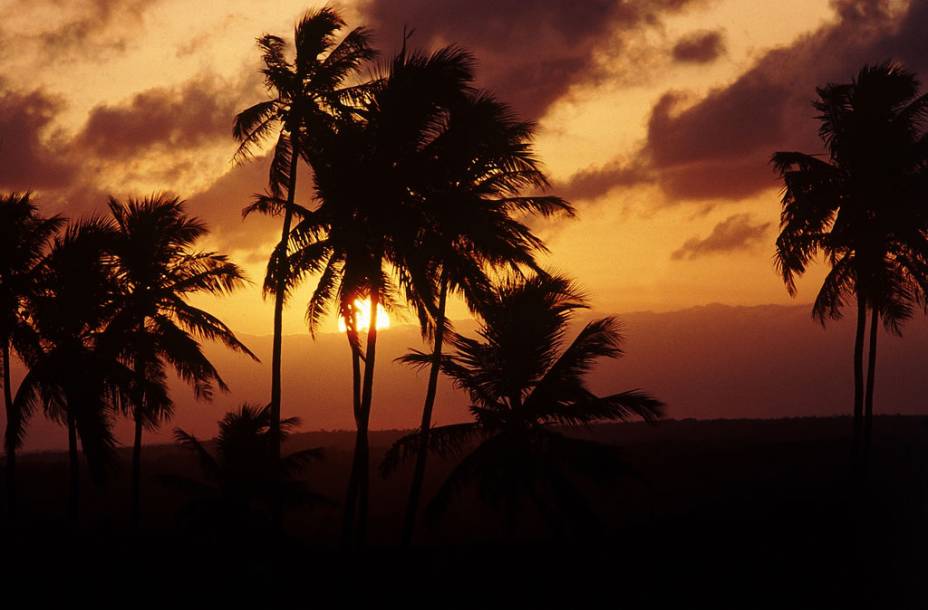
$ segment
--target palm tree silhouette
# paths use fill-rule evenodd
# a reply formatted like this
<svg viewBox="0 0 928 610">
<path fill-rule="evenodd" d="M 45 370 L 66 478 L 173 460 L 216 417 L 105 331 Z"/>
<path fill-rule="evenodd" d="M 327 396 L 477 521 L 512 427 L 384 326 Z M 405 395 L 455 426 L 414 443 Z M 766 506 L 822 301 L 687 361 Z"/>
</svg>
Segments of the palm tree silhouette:
<svg viewBox="0 0 928 610">
<path fill-rule="evenodd" d="M 819 133 L 825 144 L 828 160 L 798 152 L 775 152 L 772 163 L 784 181 L 780 234 L 777 240 L 776 263 L 791 296 L 796 294 L 795 280 L 821 251 L 831 266 L 814 304 L 813 315 L 824 324 L 827 319 L 840 319 L 846 300 L 857 300 L 857 322 L 854 352 L 854 459 L 866 456 L 870 443 L 877 348 L 877 330 L 881 319 L 889 331 L 901 333 L 901 324 L 911 316 L 913 303 L 924 300 L 928 286 L 928 224 L 919 185 L 928 157 L 928 141 L 924 132 L 928 95 L 917 96 L 919 85 L 914 75 L 896 65 L 889 63 L 862 68 L 851 84 L 831 84 L 818 89 Z M 869 364 L 865 383 L 863 365 L 868 307 L 870 311 Z"/>
<path fill-rule="evenodd" d="M 474 422 L 436 427 L 430 432 L 428 449 L 443 455 L 459 454 L 478 442 L 450 473 L 426 509 L 432 517 L 439 515 L 465 486 L 476 482 L 481 498 L 513 515 L 520 499 L 527 496 L 555 527 L 565 516 L 588 521 L 594 515 L 569 476 L 572 472 L 605 481 L 621 472 L 621 462 L 614 447 L 572 437 L 553 429 L 623 419 L 635 414 L 651 422 L 662 416 L 663 404 L 638 389 L 600 397 L 588 390 L 583 378 L 599 357 L 617 358 L 622 354 L 618 320 L 610 317 L 588 323 L 568 346 L 564 346 L 569 323 L 575 310 L 585 307 L 584 299 L 571 282 L 562 276 L 545 274 L 507 280 L 496 287 L 481 309 L 483 320 L 478 340 L 452 334 L 455 353 L 442 359 L 441 370 L 471 397 Z M 386 454 L 380 470 L 389 475 L 402 461 L 417 454 L 423 437 L 416 432 L 397 441 Z M 427 366 L 433 361 L 430 354 L 410 354 L 403 358 L 409 363 Z M 556 515 L 549 506 L 556 506 L 564 513 Z"/>
<path fill-rule="evenodd" d="M 29 369 L 21 383 L 14 400 L 14 408 L 19 415 L 12 433 L 17 438 L 22 438 L 25 425 L 37 405 L 41 403 L 48 417 L 67 426 L 68 434 L 70 488 L 68 510 L 72 525 L 77 525 L 78 516 L 79 482 L 78 439 L 95 481 L 102 482 L 113 456 L 112 413 L 128 396 L 133 374 L 100 339 L 106 324 L 116 312 L 118 287 L 109 258 L 113 248 L 115 233 L 112 223 L 98 218 L 91 218 L 70 225 L 53 240 L 50 251 L 38 271 L 38 285 L 24 303 L 33 327 L 22 353 Z M 145 391 L 155 400 L 167 400 L 158 394 L 158 387 L 146 387 Z"/>
<path fill-rule="evenodd" d="M 187 216 L 180 198 L 161 195 L 124 202 L 111 198 L 108 205 L 117 231 L 113 244 L 114 268 L 120 289 L 118 312 L 108 326 L 105 336 L 133 371 L 136 379 L 128 405 L 135 425 L 132 463 L 131 518 L 134 525 L 138 523 L 142 433 L 145 427 L 153 430 L 173 415 L 173 401 L 158 400 L 168 394 L 166 389 L 158 388 L 157 396 L 146 396 L 143 388 L 164 383 L 166 368 L 171 367 L 181 379 L 192 385 L 197 399 L 211 399 L 214 385 L 224 391 L 228 389 L 218 372 L 202 351 L 198 340 L 214 340 L 257 359 L 221 320 L 189 303 L 188 297 L 198 294 L 223 295 L 245 284 L 240 269 L 223 255 L 194 249 L 195 243 L 208 232 L 201 220 Z"/>
<path fill-rule="evenodd" d="M 23 440 L 22 435 L 24 429 L 18 420 L 21 416 L 14 407 L 10 367 L 12 352 L 29 349 L 25 342 L 30 334 L 29 324 L 24 307 L 27 300 L 32 297 L 37 285 L 37 276 L 52 237 L 56 234 L 64 223 L 64 219 L 58 216 L 46 218 L 41 216 L 29 193 L 12 193 L 0 198 L 0 359 L 6 418 L 5 450 L 8 512 L 11 519 L 16 515 L 16 452 Z"/>
<path fill-rule="evenodd" d="M 292 235 L 293 249 L 289 274 L 292 282 L 309 273 L 321 273 L 307 308 L 307 317 L 313 330 L 333 302 L 346 324 L 353 369 L 353 406 L 357 429 L 354 457 L 346 495 L 343 540 L 364 543 L 368 508 L 369 454 L 367 435 L 372 402 L 377 336 L 376 324 L 369 325 L 363 350 L 359 330 L 355 325 L 355 300 L 367 297 L 373 313 L 381 306 L 392 307 L 397 291 L 402 288 L 408 301 L 421 312 L 425 309 L 419 298 L 430 293 L 428 281 L 415 286 L 409 269 L 410 253 L 428 225 L 423 202 L 430 178 L 427 172 L 430 146 L 449 107 L 467 91 L 472 77 L 472 57 L 457 48 L 444 48 L 430 55 L 408 53 L 404 47 L 368 88 L 368 95 L 359 100 L 355 115 L 334 123 L 329 131 L 320 132 L 306 151 L 313 170 L 317 208 L 296 210 L 302 216 Z"/>
<path fill-rule="evenodd" d="M 279 499 L 286 503 L 300 505 L 329 505 L 330 501 L 312 490 L 298 476 L 310 461 L 323 459 L 322 449 L 315 448 L 294 452 L 280 459 L 277 452 L 277 434 L 272 432 L 272 419 L 269 406 L 262 408 L 246 404 L 238 410 L 228 413 L 219 423 L 219 432 L 216 442 L 216 455 L 212 454 L 198 439 L 180 429 L 175 429 L 175 437 L 179 444 L 195 454 L 206 481 L 180 476 L 163 477 L 164 482 L 191 495 L 195 500 L 185 509 L 187 522 L 196 531 L 241 535 L 243 527 L 257 533 L 267 533 L 272 525 L 274 505 Z M 285 418 L 280 423 L 280 433 L 284 440 L 299 423 L 299 418 Z"/>
<path fill-rule="evenodd" d="M 364 84 L 344 86 L 363 63 L 375 57 L 368 43 L 369 33 L 364 27 L 351 30 L 337 45 L 335 36 L 346 24 L 333 8 L 326 7 L 306 13 L 296 26 L 294 36 L 295 56 L 292 62 L 287 57 L 287 43 L 281 37 L 265 34 L 257 40 L 263 55 L 265 83 L 271 99 L 256 104 L 237 114 L 232 135 L 241 143 L 234 158 L 244 161 L 277 131 L 277 138 L 269 174 L 269 192 L 244 209 L 244 216 L 254 212 L 283 215 L 281 239 L 270 258 L 264 288 L 265 294 L 274 294 L 274 334 L 272 351 L 271 416 L 272 432 L 277 433 L 280 419 L 282 320 L 283 307 L 287 294 L 287 245 L 291 230 L 299 157 L 319 130 L 327 129 L 335 117 L 351 112 L 353 101 L 366 90 Z"/>
<path fill-rule="evenodd" d="M 405 546 L 411 542 L 426 468 L 431 421 L 436 393 L 444 333 L 447 327 L 446 308 L 449 292 L 462 294 L 472 311 L 478 310 L 491 284 L 488 274 L 505 266 L 516 272 L 523 266 L 537 269 L 533 253 L 546 250 L 542 242 L 515 215 L 537 213 L 547 216 L 560 212 L 572 215 L 574 210 L 568 203 L 555 196 L 520 196 L 525 189 L 544 189 L 549 185 L 531 148 L 533 124 L 519 121 L 509 108 L 486 93 L 467 92 L 449 110 L 443 131 L 431 143 L 426 171 L 432 182 L 425 196 L 427 224 L 408 253 L 410 257 L 404 268 L 411 270 L 408 282 L 415 286 L 437 283 L 437 305 L 422 297 L 416 302 L 428 305 L 422 315 L 424 335 L 432 340 L 432 357 L 420 427 L 421 440 L 406 508 L 401 541 Z"/>
</svg>

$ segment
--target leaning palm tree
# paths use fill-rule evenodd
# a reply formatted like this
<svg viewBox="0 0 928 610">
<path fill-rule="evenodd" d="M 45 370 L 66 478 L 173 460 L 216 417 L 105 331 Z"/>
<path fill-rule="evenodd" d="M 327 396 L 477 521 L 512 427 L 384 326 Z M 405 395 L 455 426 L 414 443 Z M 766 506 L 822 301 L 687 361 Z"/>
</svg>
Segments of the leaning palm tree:
<svg viewBox="0 0 928 610">
<path fill-rule="evenodd" d="M 928 160 L 928 141 L 925 134 L 925 120 L 928 115 L 928 95 L 917 96 L 919 85 L 914 75 L 893 64 L 864 67 L 851 84 L 831 84 L 819 89 L 815 107 L 820 113 L 820 132 L 828 158 L 797 152 L 778 152 L 772 161 L 784 182 L 780 234 L 777 239 L 776 263 L 790 294 L 796 295 L 795 280 L 821 252 L 831 266 L 813 306 L 813 314 L 820 322 L 840 318 L 846 301 L 857 301 L 857 322 L 854 351 L 854 454 L 858 459 L 869 445 L 872 418 L 878 326 L 881 320 L 889 330 L 898 333 L 916 301 L 924 301 L 928 284 L 928 216 L 920 186 Z M 863 360 L 868 308 L 870 312 L 870 338 L 868 370 L 865 383 Z"/>
<path fill-rule="evenodd" d="M 245 284 L 241 270 L 224 255 L 195 249 L 195 243 L 207 233 L 207 228 L 199 219 L 188 216 L 180 198 L 160 195 L 123 202 L 111 198 L 108 204 L 116 231 L 112 249 L 114 268 L 120 289 L 120 309 L 108 326 L 106 338 L 134 372 L 135 379 L 129 406 L 135 427 L 132 460 L 131 517 L 133 524 L 138 522 L 142 437 L 144 428 L 154 430 L 173 415 L 173 401 L 158 400 L 167 392 L 159 388 L 157 397 L 146 395 L 144 388 L 164 383 L 166 368 L 172 368 L 180 378 L 192 385 L 196 398 L 210 400 L 215 386 L 226 392 L 227 386 L 201 348 L 199 340 L 214 340 L 257 359 L 223 322 L 209 313 L 190 304 L 189 298 L 198 294 L 224 295 Z"/>
<path fill-rule="evenodd" d="M 353 101 L 366 90 L 364 85 L 345 85 L 364 63 L 375 56 L 369 45 L 369 32 L 364 28 L 353 29 L 337 44 L 335 36 L 346 24 L 334 9 L 326 7 L 306 13 L 296 26 L 294 36 L 295 57 L 291 60 L 287 57 L 288 46 L 285 39 L 267 33 L 257 40 L 263 55 L 265 84 L 272 98 L 256 104 L 238 114 L 234 124 L 233 135 L 240 143 L 235 159 L 242 161 L 253 155 L 262 144 L 276 134 L 276 140 L 269 173 L 269 192 L 243 211 L 245 215 L 255 211 L 283 216 L 280 241 L 270 257 L 265 292 L 274 296 L 274 324 L 272 354 L 271 410 L 272 432 L 276 432 L 280 421 L 282 321 L 283 307 L 287 294 L 287 245 L 291 231 L 299 158 L 319 130 L 328 129 L 334 118 L 351 112 Z"/>
<path fill-rule="evenodd" d="M 118 287 L 109 259 L 115 234 L 111 223 L 95 218 L 70 225 L 53 240 L 50 251 L 39 269 L 38 285 L 25 304 L 34 334 L 24 358 L 29 370 L 21 382 L 14 400 L 14 407 L 18 413 L 17 428 L 10 432 L 21 439 L 26 422 L 40 403 L 47 416 L 67 426 L 68 438 L 70 488 L 68 510 L 72 525 L 78 524 L 79 470 L 78 441 L 95 480 L 102 483 L 113 454 L 112 413 L 128 396 L 132 373 L 101 340 L 105 326 L 117 310 Z M 149 395 L 157 398 L 157 388 L 144 388 Z"/>
<path fill-rule="evenodd" d="M 474 422 L 435 427 L 430 433 L 428 449 L 443 455 L 467 453 L 444 481 L 426 509 L 432 517 L 439 515 L 466 486 L 476 482 L 481 498 L 512 513 L 520 501 L 528 497 L 554 526 L 564 515 L 589 521 L 593 515 L 571 477 L 578 474 L 598 480 L 611 479 L 623 470 L 616 448 L 563 434 L 563 428 L 600 422 L 622 420 L 634 414 L 652 422 L 662 416 L 663 404 L 642 391 L 634 390 L 598 397 L 585 385 L 584 376 L 600 357 L 616 358 L 622 354 L 619 323 L 610 317 L 588 323 L 567 346 L 565 339 L 573 313 L 586 305 L 583 297 L 568 279 L 555 275 L 534 275 L 528 278 L 507 280 L 496 287 L 481 309 L 483 321 L 477 340 L 453 334 L 454 353 L 442 359 L 441 370 L 471 397 Z M 395 442 L 384 458 L 382 474 L 389 475 L 402 461 L 417 454 L 423 437 L 415 432 Z M 429 354 L 413 354 L 403 357 L 407 362 L 427 366 L 432 360 Z M 550 512 L 554 506 L 563 511 L 560 515 Z"/>
<path fill-rule="evenodd" d="M 377 335 L 376 323 L 368 326 L 364 346 L 355 323 L 355 301 L 369 299 L 370 312 L 392 305 L 400 287 L 414 302 L 429 291 L 427 284 L 411 285 L 408 272 L 409 250 L 417 244 L 428 225 L 423 201 L 431 178 L 427 170 L 430 143 L 434 141 L 449 108 L 468 91 L 473 76 L 471 56 L 457 48 L 444 48 L 431 55 L 406 52 L 405 47 L 383 70 L 383 75 L 372 83 L 351 120 L 340 120 L 328 131 L 322 131 L 306 149 L 313 171 L 317 209 L 296 211 L 302 216 L 292 235 L 293 252 L 288 277 L 292 282 L 309 273 L 319 273 L 319 278 L 306 312 L 312 330 L 332 304 L 346 322 L 353 372 L 353 406 L 357 427 L 354 457 L 346 495 L 343 540 L 364 543 L 368 501 L 369 457 L 367 433 L 372 404 Z"/>
<path fill-rule="evenodd" d="M 534 124 L 520 121 L 507 106 L 485 93 L 470 93 L 451 106 L 441 133 L 430 144 L 426 171 L 431 183 L 424 194 L 427 224 L 408 252 L 410 259 L 403 268 L 410 271 L 405 285 L 415 286 L 437 284 L 430 292 L 437 293 L 437 303 L 428 303 L 428 299 L 415 301 L 427 305 L 421 318 L 424 334 L 432 342 L 432 356 L 419 431 L 421 440 L 407 502 L 401 540 L 404 545 L 411 543 L 426 467 L 431 422 L 435 399 L 445 330 L 450 327 L 446 317 L 448 294 L 461 294 L 473 312 L 478 310 L 490 286 L 489 275 L 503 268 L 518 271 L 523 268 L 537 268 L 533 255 L 546 251 L 544 244 L 517 216 L 533 213 L 549 216 L 557 213 L 574 214 L 568 202 L 554 196 L 523 196 L 522 191 L 543 189 L 549 186 L 531 147 Z"/>
<path fill-rule="evenodd" d="M 40 214 L 29 193 L 12 193 L 0 198 L 0 360 L 6 419 L 5 451 L 8 512 L 11 518 L 15 516 L 16 506 L 16 451 L 21 446 L 23 427 L 18 421 L 20 415 L 14 407 L 11 373 L 11 359 L 13 353 L 28 350 L 27 340 L 31 335 L 24 305 L 37 288 L 38 271 L 41 267 L 51 239 L 65 222 L 60 216 L 44 217 Z"/>
<path fill-rule="evenodd" d="M 323 459 L 322 449 L 316 448 L 298 451 L 277 459 L 276 434 L 272 434 L 272 420 L 269 407 L 260 408 L 245 403 L 239 410 L 228 413 L 219 423 L 219 434 L 216 440 L 215 455 L 194 436 L 177 428 L 174 437 L 182 447 L 194 452 L 206 481 L 183 476 L 164 477 L 164 482 L 189 494 L 193 500 L 185 510 L 185 519 L 193 530 L 201 533 L 206 531 L 228 536 L 230 532 L 237 536 L 242 535 L 242 528 L 248 528 L 256 533 L 267 533 L 273 519 L 273 507 L 278 498 L 295 505 L 330 505 L 326 498 L 313 491 L 298 476 L 310 461 Z M 280 423 L 281 436 L 285 439 L 299 423 L 299 418 L 285 418 Z"/>
</svg>

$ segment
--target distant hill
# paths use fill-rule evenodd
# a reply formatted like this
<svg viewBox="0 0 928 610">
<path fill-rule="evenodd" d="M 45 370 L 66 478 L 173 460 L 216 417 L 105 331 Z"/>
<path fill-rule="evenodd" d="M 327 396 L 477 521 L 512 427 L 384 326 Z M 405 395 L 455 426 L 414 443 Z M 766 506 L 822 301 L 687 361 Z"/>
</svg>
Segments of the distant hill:
<svg viewBox="0 0 928 610">
<path fill-rule="evenodd" d="M 750 307 L 710 305 L 666 313 L 637 312 L 619 315 L 626 333 L 625 356 L 617 361 L 603 361 L 591 376 L 593 387 L 602 393 L 642 387 L 666 402 L 673 418 L 768 418 L 849 413 L 851 400 L 853 322 L 849 319 L 832 323 L 825 329 L 811 319 L 809 305 L 787 306 L 767 305 Z M 284 338 L 284 414 L 302 417 L 304 430 L 333 430 L 354 428 L 350 410 L 350 358 L 344 335 L 320 334 L 315 341 L 307 335 L 291 335 Z M 923 369 L 928 348 L 928 322 L 920 317 L 907 324 L 904 338 L 881 335 L 876 392 L 878 413 L 928 413 L 928 377 Z M 207 350 L 231 388 L 230 395 L 217 395 L 212 403 L 195 403 L 188 388 L 176 386 L 177 417 L 171 426 L 146 438 L 153 442 L 168 442 L 173 424 L 206 438 L 215 435 L 217 419 L 242 401 L 259 402 L 268 398 L 269 376 L 266 365 L 210 345 Z M 393 362 L 410 347 L 423 347 L 416 327 L 399 325 L 380 334 L 372 425 L 374 429 L 409 428 L 417 426 L 426 376 Z M 442 424 L 466 418 L 467 397 L 441 382 L 435 416 Z M 31 425 L 27 449 L 59 448 L 65 446 L 65 430 L 39 416 Z M 270 360 L 271 336 L 243 336 L 244 341 L 268 364 Z M 475 322 L 463 320 L 456 328 L 464 334 L 473 333 Z M 120 438 L 129 441 L 128 426 L 120 426 Z"/>
</svg>

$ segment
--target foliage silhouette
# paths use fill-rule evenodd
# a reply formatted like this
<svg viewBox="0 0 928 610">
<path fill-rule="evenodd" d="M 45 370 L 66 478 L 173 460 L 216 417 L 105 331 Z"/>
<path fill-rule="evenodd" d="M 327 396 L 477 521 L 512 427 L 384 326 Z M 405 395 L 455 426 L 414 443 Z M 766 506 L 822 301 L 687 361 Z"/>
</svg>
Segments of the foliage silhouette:
<svg viewBox="0 0 928 610">
<path fill-rule="evenodd" d="M 331 505 L 329 500 L 313 491 L 298 477 L 309 463 L 324 458 L 321 448 L 306 449 L 280 458 L 277 452 L 278 439 L 272 428 L 272 419 L 269 406 L 262 408 L 246 404 L 238 410 L 229 413 L 220 421 L 215 456 L 198 439 L 180 429 L 175 429 L 175 437 L 178 443 L 195 455 L 206 480 L 177 476 L 164 476 L 163 482 L 190 495 L 193 499 L 183 512 L 182 519 L 193 532 L 240 539 L 244 536 L 266 534 L 273 528 L 275 504 L 280 499 L 286 504 L 308 506 Z M 286 439 L 292 429 L 299 425 L 299 418 L 286 418 L 280 421 L 281 439 Z"/>
<path fill-rule="evenodd" d="M 491 290 L 493 272 L 507 268 L 516 273 L 523 267 L 537 269 L 533 254 L 546 251 L 544 244 L 517 216 L 533 213 L 549 216 L 560 213 L 573 214 L 572 206 L 556 196 L 523 196 L 522 191 L 545 189 L 548 185 L 531 147 L 534 124 L 520 121 L 507 106 L 485 93 L 468 91 L 449 107 L 440 133 L 431 142 L 428 166 L 422 170 L 432 179 L 423 197 L 426 224 L 421 229 L 413 248 L 408 249 L 405 268 L 410 270 L 411 284 L 430 288 L 418 299 L 423 333 L 432 343 L 432 359 L 419 431 L 422 437 L 410 489 L 401 538 L 403 545 L 411 543 L 426 467 L 428 442 L 445 330 L 450 327 L 446 317 L 448 292 L 461 294 L 472 311 L 477 311 Z M 437 304 L 427 298 L 437 293 Z"/>
<path fill-rule="evenodd" d="M 21 421 L 23 415 L 14 406 L 11 376 L 11 358 L 13 353 L 28 354 L 33 337 L 25 307 L 26 302 L 35 295 L 40 270 L 51 239 L 66 221 L 58 215 L 46 218 L 40 214 L 29 193 L 10 193 L 0 199 L 0 360 L 6 422 L 4 444 L 5 451 L 8 513 L 12 520 L 16 514 L 16 453 L 23 441 L 24 427 Z"/>
<path fill-rule="evenodd" d="M 791 295 L 796 293 L 795 280 L 821 252 L 831 266 L 813 306 L 813 314 L 820 322 L 840 318 L 846 301 L 855 299 L 858 313 L 854 352 L 854 459 L 865 457 L 870 445 L 878 324 L 881 319 L 888 330 L 900 335 L 902 323 L 911 316 L 914 304 L 928 305 L 925 300 L 928 281 L 928 216 L 926 212 L 925 170 L 928 163 L 928 139 L 924 130 L 928 113 L 928 95 L 917 96 L 919 85 L 915 75 L 890 62 L 875 66 L 864 66 L 850 84 L 831 84 L 818 89 L 819 132 L 827 151 L 827 160 L 801 152 L 777 152 L 772 161 L 784 182 L 780 233 L 776 245 L 776 264 Z M 863 362 L 868 307 L 871 316 L 868 372 L 865 384 Z"/>
<path fill-rule="evenodd" d="M 192 385 L 195 397 L 210 400 L 215 386 L 224 391 L 229 390 L 218 372 L 202 352 L 199 340 L 214 340 L 257 359 L 222 321 L 189 303 L 188 297 L 198 294 L 224 295 L 245 284 L 240 269 L 224 255 L 194 249 L 195 243 L 208 232 L 201 220 L 187 216 L 180 198 L 161 195 L 141 199 L 129 199 L 126 203 L 110 198 L 109 207 L 116 231 L 112 249 L 114 268 L 119 287 L 119 310 L 109 324 L 104 339 L 134 372 L 135 377 L 126 406 L 134 422 L 131 494 L 131 520 L 136 524 L 139 517 L 139 492 L 143 427 L 154 430 L 173 416 L 173 402 L 169 399 L 165 385 L 167 367 L 172 368 L 180 378 Z M 160 386 L 153 395 L 145 394 L 145 387 Z"/>
<path fill-rule="evenodd" d="M 587 425 L 596 422 L 622 420 L 634 414 L 652 422 L 662 416 L 663 404 L 642 391 L 633 390 L 601 397 L 590 392 L 583 379 L 599 357 L 617 358 L 622 354 L 618 320 L 610 317 L 588 323 L 566 347 L 567 327 L 575 311 L 586 306 L 583 297 L 566 277 L 545 274 L 501 282 L 480 310 L 483 320 L 478 340 L 452 334 L 455 353 L 442 359 L 442 371 L 470 395 L 473 422 L 433 428 L 427 448 L 441 455 L 466 454 L 454 468 L 427 507 L 427 515 L 436 518 L 465 487 L 475 482 L 482 499 L 514 516 L 520 501 L 527 497 L 554 528 L 568 518 L 580 524 L 596 519 L 570 475 L 577 474 L 602 482 L 613 478 L 625 471 L 616 447 L 564 435 L 558 428 Z M 419 451 L 422 435 L 413 433 L 397 441 L 386 454 L 380 470 L 386 476 Z M 407 363 L 428 366 L 432 355 L 420 353 L 404 357 Z"/>
<path fill-rule="evenodd" d="M 295 27 L 294 38 L 295 58 L 287 59 L 288 43 L 278 36 L 266 34 L 257 40 L 263 56 L 265 84 L 271 98 L 252 106 L 238 114 L 235 120 L 233 135 L 240 143 L 235 159 L 242 161 L 255 153 L 261 144 L 278 132 L 269 174 L 269 191 L 243 210 L 244 215 L 257 212 L 283 216 L 281 239 L 270 258 L 263 291 L 274 296 L 274 337 L 272 350 L 271 417 L 273 434 L 279 426 L 281 395 L 281 347 L 283 305 L 287 295 L 287 244 L 290 236 L 299 159 L 305 146 L 310 143 L 318 131 L 327 129 L 338 116 L 352 113 L 352 103 L 366 91 L 366 84 L 344 85 L 364 63 L 375 56 L 368 43 L 369 33 L 365 28 L 354 28 L 337 44 L 335 35 L 346 26 L 341 16 L 333 8 L 325 7 L 305 14 Z"/>
<path fill-rule="evenodd" d="M 472 76 L 472 57 L 456 48 L 445 48 L 428 55 L 402 49 L 381 72 L 359 104 L 355 116 L 338 122 L 306 148 L 314 174 L 315 195 L 320 204 L 313 210 L 297 210 L 302 217 L 293 232 L 290 278 L 294 282 L 307 273 L 321 273 L 306 312 L 312 330 L 333 302 L 346 324 L 353 369 L 353 406 L 357 429 L 354 457 L 346 495 L 343 537 L 345 543 L 365 541 L 368 504 L 369 461 L 368 428 L 372 402 L 377 335 L 376 324 L 369 325 L 363 351 L 359 329 L 355 328 L 354 301 L 368 297 L 374 313 L 380 305 L 391 308 L 400 289 L 410 304 L 421 313 L 424 309 L 423 296 L 432 287 L 416 284 L 410 273 L 410 252 L 427 222 L 422 201 L 431 178 L 425 173 L 432 143 L 450 104 L 468 90 Z"/>
<path fill-rule="evenodd" d="M 72 525 L 76 525 L 78 518 L 79 482 L 78 439 L 95 481 L 103 482 L 113 458 L 114 439 L 112 433 L 113 412 L 126 402 L 133 376 L 132 372 L 101 339 L 106 325 L 117 311 L 119 289 L 110 259 L 115 239 L 115 228 L 111 222 L 100 218 L 91 218 L 71 224 L 53 240 L 49 253 L 38 270 L 36 290 L 26 298 L 25 308 L 32 323 L 26 349 L 21 352 L 29 369 L 21 383 L 14 400 L 14 407 L 19 416 L 12 434 L 17 438 L 23 437 L 25 425 L 39 403 L 49 418 L 67 426 L 68 434 L 70 488 L 68 510 Z M 144 388 L 156 401 L 167 400 L 156 386 Z"/>
</svg>

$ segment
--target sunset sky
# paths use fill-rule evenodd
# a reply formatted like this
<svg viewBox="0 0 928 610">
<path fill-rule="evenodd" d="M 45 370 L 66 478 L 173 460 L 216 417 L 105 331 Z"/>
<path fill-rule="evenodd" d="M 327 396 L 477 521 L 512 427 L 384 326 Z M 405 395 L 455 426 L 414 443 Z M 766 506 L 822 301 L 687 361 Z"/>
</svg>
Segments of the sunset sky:
<svg viewBox="0 0 928 610">
<path fill-rule="evenodd" d="M 416 30 L 411 43 L 422 48 L 456 42 L 477 55 L 481 83 L 538 125 L 537 148 L 557 192 L 577 205 L 579 218 L 536 224 L 551 249 L 548 264 L 577 278 L 599 311 L 673 310 L 706 303 L 745 304 L 780 303 L 790 301 L 771 263 L 779 207 L 777 184 L 767 160 L 776 149 L 819 150 L 812 100 L 816 85 L 849 79 L 864 63 L 895 59 L 928 80 L 928 2 L 823 0 L 584 0 L 373 0 L 339 4 L 351 24 L 373 27 L 378 47 L 387 55 L 399 45 L 404 24 Z M 190 211 L 208 222 L 213 231 L 207 247 L 230 253 L 247 271 L 255 286 L 208 306 L 242 334 L 271 334 L 272 307 L 259 296 L 264 263 L 275 239 L 275 219 L 241 219 L 240 210 L 267 179 L 265 158 L 240 167 L 233 166 L 232 118 L 236 112 L 264 97 L 254 37 L 266 32 L 292 37 L 292 25 L 313 1 L 0 0 L 0 190 L 34 190 L 47 210 L 74 217 L 102 210 L 106 198 L 170 191 L 188 198 Z M 305 286 L 291 302 L 284 326 L 285 333 L 304 333 Z M 799 302 L 811 301 L 821 273 L 813 271 L 800 285 Z M 301 174 L 303 201 L 311 194 L 310 174 Z M 451 317 L 465 315 L 459 305 Z"/>
</svg>

